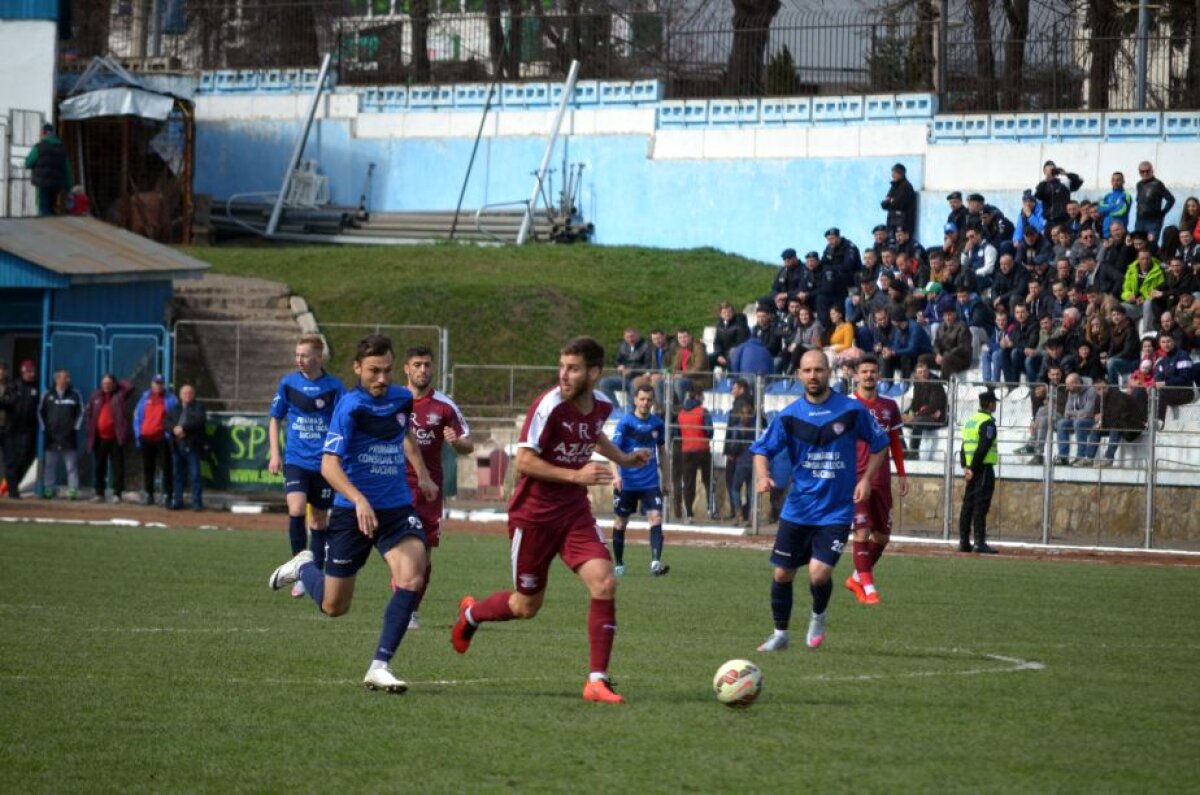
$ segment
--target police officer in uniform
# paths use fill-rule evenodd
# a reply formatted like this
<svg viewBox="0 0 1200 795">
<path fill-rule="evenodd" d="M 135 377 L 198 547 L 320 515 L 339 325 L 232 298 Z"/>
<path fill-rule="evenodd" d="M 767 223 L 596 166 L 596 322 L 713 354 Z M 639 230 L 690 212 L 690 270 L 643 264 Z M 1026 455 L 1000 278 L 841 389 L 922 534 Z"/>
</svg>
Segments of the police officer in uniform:
<svg viewBox="0 0 1200 795">
<path fill-rule="evenodd" d="M 996 550 L 989 546 L 986 539 L 986 521 L 995 486 L 995 466 L 998 461 L 997 438 L 997 428 L 992 415 L 998 404 L 998 397 L 990 389 L 979 394 L 980 409 L 967 420 L 962 430 L 963 442 L 960 455 L 966 485 L 959 519 L 960 551 L 995 555 Z M 972 523 L 974 524 L 975 542 L 973 548 L 970 541 Z"/>
</svg>

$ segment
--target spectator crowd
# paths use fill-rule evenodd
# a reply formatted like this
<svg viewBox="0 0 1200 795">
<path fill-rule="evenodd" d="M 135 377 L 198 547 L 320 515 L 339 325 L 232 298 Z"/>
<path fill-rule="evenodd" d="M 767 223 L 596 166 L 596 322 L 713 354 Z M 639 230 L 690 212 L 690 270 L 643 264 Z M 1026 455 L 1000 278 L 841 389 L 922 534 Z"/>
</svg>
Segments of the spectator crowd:
<svg viewBox="0 0 1200 795">
<path fill-rule="evenodd" d="M 927 246 L 915 239 L 916 197 L 903 164 L 896 163 L 881 207 L 884 217 L 861 247 L 834 226 L 826 230 L 823 250 L 783 249 L 782 263 L 764 294 L 748 302 L 744 311 L 729 301 L 719 304 L 710 351 L 687 329 L 652 329 L 646 341 L 635 327 L 626 329 L 615 359 L 615 370 L 600 386 L 616 403 L 640 382 L 653 383 L 663 411 L 663 374 L 674 374 L 674 408 L 696 399 L 695 390 L 732 375 L 748 386 L 756 376 L 791 375 L 806 351 L 823 350 L 847 390 L 850 367 L 866 351 L 878 357 L 883 379 L 903 391 L 913 384 L 908 406 L 909 451 L 918 451 L 924 432 L 948 422 L 945 385 L 953 379 L 982 381 L 1005 393 L 1027 386 L 1032 420 L 1026 453 L 1042 464 L 1047 433 L 1056 436 L 1058 465 L 1107 466 L 1113 462 L 1119 441 L 1136 437 L 1145 427 L 1153 393 L 1160 424 L 1169 407 L 1193 402 L 1200 369 L 1192 367 L 1192 351 L 1200 352 L 1200 313 L 1194 306 L 1200 287 L 1200 200 L 1186 198 L 1177 223 L 1166 225 L 1177 200 L 1146 161 L 1137 165 L 1138 178 L 1131 191 L 1122 172 L 1114 172 L 1103 195 L 1085 198 L 1081 177 L 1049 160 L 1010 217 L 978 192 L 950 192 L 940 244 Z"/>
</svg>

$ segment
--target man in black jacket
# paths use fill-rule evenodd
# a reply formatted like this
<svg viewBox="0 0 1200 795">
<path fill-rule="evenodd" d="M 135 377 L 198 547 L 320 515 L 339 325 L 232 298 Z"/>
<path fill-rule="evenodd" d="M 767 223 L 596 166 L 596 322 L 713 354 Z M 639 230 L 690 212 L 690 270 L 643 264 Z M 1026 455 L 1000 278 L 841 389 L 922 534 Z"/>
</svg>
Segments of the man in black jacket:
<svg viewBox="0 0 1200 795">
<path fill-rule="evenodd" d="M 728 369 L 733 349 L 746 340 L 749 336 L 749 330 L 747 318 L 744 314 L 736 311 L 734 306 L 730 302 L 726 301 L 720 304 L 718 312 L 718 320 L 712 346 L 710 369 L 723 368 Z"/>
<path fill-rule="evenodd" d="M 1155 175 L 1152 165 L 1147 161 L 1143 161 L 1138 168 L 1140 179 L 1136 185 L 1136 218 L 1134 231 L 1145 231 L 1153 246 L 1157 246 L 1164 219 L 1175 204 L 1175 197 Z"/>
<path fill-rule="evenodd" d="M 1123 288 L 1124 278 L 1129 265 L 1136 259 L 1136 253 L 1127 234 L 1126 226 L 1117 220 L 1110 223 L 1110 235 L 1104 242 L 1099 254 L 1095 284 L 1106 293 L 1119 298 Z"/>
<path fill-rule="evenodd" d="M 626 395 L 625 406 L 632 406 L 629 392 L 633 381 L 651 369 L 651 355 L 647 341 L 641 337 L 637 329 L 632 326 L 624 330 L 623 339 L 618 347 L 615 359 L 615 374 L 603 377 L 597 387 L 608 396 L 614 405 L 619 405 L 617 391 Z"/>
<path fill-rule="evenodd" d="M 70 159 L 65 146 L 55 133 L 54 125 L 44 124 L 42 131 L 42 138 L 30 151 L 25 160 L 25 167 L 32 170 L 31 181 L 37 190 L 39 215 L 45 216 L 54 215 L 58 196 L 62 191 L 71 189 L 74 181 Z"/>
<path fill-rule="evenodd" d="M 85 403 L 80 393 L 71 385 L 70 372 L 64 368 L 55 371 L 54 386 L 43 396 L 39 409 L 39 421 L 45 432 L 45 448 L 42 496 L 47 499 L 55 496 L 57 483 L 59 458 L 63 461 L 67 474 L 67 499 L 75 499 L 78 495 L 79 480 L 78 463 L 78 433 L 83 424 Z"/>
<path fill-rule="evenodd" d="M 1022 300 L 1028 292 L 1028 276 L 1026 270 L 1015 266 L 1015 261 L 1012 255 L 1006 254 L 998 258 L 999 267 L 992 282 L 991 295 L 992 305 L 1001 300 L 1007 308 L 1011 308 L 1014 302 Z"/>
<path fill-rule="evenodd" d="M 911 235 L 915 227 L 917 204 L 916 194 L 911 184 L 906 177 L 906 168 L 901 162 L 892 166 L 890 188 L 881 203 L 881 208 L 886 211 L 886 224 L 890 235 L 894 236 L 896 229 L 904 229 Z"/>
<path fill-rule="evenodd" d="M 35 460 L 37 452 L 37 437 L 39 426 L 38 414 L 41 392 L 37 383 L 35 363 L 31 360 L 24 360 L 19 367 L 19 379 L 7 385 L 0 393 L 0 410 L 6 412 L 8 421 L 8 432 L 4 440 L 4 473 L 10 498 L 20 498 L 19 484 L 22 477 Z"/>
<path fill-rule="evenodd" d="M 784 264 L 777 273 L 773 281 L 771 291 L 773 296 L 794 293 L 801 288 L 801 283 L 804 278 L 803 270 L 795 249 L 787 248 L 780 254 Z"/>
<path fill-rule="evenodd" d="M 1082 179 L 1076 174 L 1059 169 L 1053 161 L 1047 160 L 1043 167 L 1043 180 L 1039 182 L 1034 191 L 1034 197 L 1042 203 L 1043 215 L 1048 229 L 1054 225 L 1069 224 L 1071 220 L 1067 211 L 1067 206 L 1072 192 L 1082 187 Z"/>
<path fill-rule="evenodd" d="M 170 508 L 174 510 L 182 509 L 183 482 L 186 476 L 191 482 L 192 507 L 194 511 L 203 511 L 202 484 L 200 464 L 207 447 L 206 423 L 207 419 L 205 407 L 196 399 L 194 386 L 186 384 L 179 390 L 179 403 L 167 411 L 166 423 L 171 429 L 174 464 L 174 493 Z"/>
</svg>

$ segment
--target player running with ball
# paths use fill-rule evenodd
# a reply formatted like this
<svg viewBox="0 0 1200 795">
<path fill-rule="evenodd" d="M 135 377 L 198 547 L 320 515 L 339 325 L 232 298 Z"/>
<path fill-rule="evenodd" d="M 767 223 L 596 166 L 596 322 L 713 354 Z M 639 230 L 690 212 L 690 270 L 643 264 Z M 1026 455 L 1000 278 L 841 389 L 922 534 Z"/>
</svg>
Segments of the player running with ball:
<svg viewBox="0 0 1200 795">
<path fill-rule="evenodd" d="M 832 573 L 845 546 L 856 503 L 867 501 L 876 472 L 883 462 L 888 439 L 863 404 L 833 392 L 830 388 L 830 368 L 825 354 L 819 348 L 803 354 L 798 372 L 806 393 L 778 414 L 762 436 L 750 446 L 756 473 L 756 492 L 768 494 L 775 485 L 769 474 L 770 459 L 783 452 L 792 463 L 792 485 L 781 515 L 771 559 L 774 569 L 770 601 L 776 631 L 757 649 L 761 652 L 784 650 L 789 646 L 789 624 L 793 602 L 793 584 L 798 568 L 806 565 L 813 606 L 806 639 L 809 648 L 818 648 L 825 638 L 826 612 L 832 591 Z M 865 472 L 856 482 L 856 448 L 859 440 L 866 443 L 870 451 Z"/>
<path fill-rule="evenodd" d="M 426 566 L 426 535 L 415 511 L 406 477 L 406 464 L 416 470 L 419 487 L 427 500 L 435 499 L 437 488 L 429 476 L 411 429 L 412 394 L 406 389 L 391 384 L 394 356 L 390 339 L 374 333 L 359 342 L 353 367 L 360 384 L 338 402 L 325 441 L 321 472 L 336 492 L 327 537 L 327 555 L 324 573 L 314 565 L 312 553 L 306 549 L 274 571 L 268 585 L 275 590 L 299 580 L 322 612 L 333 618 L 347 613 L 352 603 L 357 575 L 375 547 L 388 565 L 396 589 L 386 607 L 379 643 L 363 683 L 369 688 L 403 694 L 408 685 L 393 674 L 389 664 L 403 638 L 421 590 Z"/>
<path fill-rule="evenodd" d="M 466 653 L 480 623 L 534 618 L 542 606 L 551 561 L 557 555 L 581 579 L 591 596 L 588 615 L 589 677 L 582 694 L 585 701 L 620 705 L 625 700 L 610 687 L 608 668 L 617 624 L 615 605 L 616 579 L 604 536 L 592 516 L 587 487 L 611 484 L 614 476 L 606 464 L 592 461 L 594 451 L 621 466 L 635 468 L 647 465 L 650 455 L 647 449 L 625 454 L 605 436 L 602 429 L 613 407 L 608 398 L 594 389 L 601 374 L 605 352 L 597 341 L 583 336 L 567 344 L 559 353 L 558 386 L 539 396 L 528 412 L 519 439 L 515 468 L 520 477 L 508 508 L 514 590 L 499 591 L 477 603 L 470 595 L 461 600 L 458 620 L 452 631 L 452 645 L 459 654 Z"/>
<path fill-rule="evenodd" d="M 854 593 L 860 603 L 871 605 L 879 604 L 880 600 L 873 578 L 873 570 L 890 540 L 893 502 L 887 450 L 883 462 L 879 467 L 868 499 L 855 505 L 853 527 L 853 555 L 854 573 L 845 581 L 845 587 Z M 896 466 L 901 497 L 907 496 L 909 490 L 904 461 L 903 444 L 900 431 L 902 424 L 900 410 L 894 401 L 878 394 L 879 365 L 876 356 L 868 354 L 860 358 L 855 369 L 857 388 L 852 398 L 863 403 L 890 440 L 890 455 Z M 871 453 L 865 442 L 858 442 L 857 471 L 859 476 L 864 474 Z"/>
</svg>

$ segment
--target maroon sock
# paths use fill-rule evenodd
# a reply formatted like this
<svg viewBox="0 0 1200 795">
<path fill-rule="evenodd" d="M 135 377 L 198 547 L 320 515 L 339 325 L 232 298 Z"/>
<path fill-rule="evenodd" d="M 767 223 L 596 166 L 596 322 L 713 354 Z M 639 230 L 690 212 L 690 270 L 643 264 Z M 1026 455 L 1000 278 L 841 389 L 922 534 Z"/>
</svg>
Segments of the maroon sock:
<svg viewBox="0 0 1200 795">
<path fill-rule="evenodd" d="M 873 560 L 870 553 L 868 542 L 855 540 L 853 542 L 853 562 L 855 570 L 859 575 L 860 582 L 864 574 L 870 575 L 873 567 Z"/>
<path fill-rule="evenodd" d="M 588 618 L 588 631 L 590 648 L 589 663 L 591 673 L 607 673 L 616 630 L 616 617 L 615 600 L 605 600 L 593 598 L 590 603 Z"/>
<path fill-rule="evenodd" d="M 431 559 L 427 559 L 427 562 L 424 574 L 422 587 L 418 593 L 415 601 L 413 607 L 414 612 L 419 609 L 428 589 L 431 577 L 432 568 Z"/>
<path fill-rule="evenodd" d="M 485 622 L 508 621 L 515 617 L 509 605 L 509 598 L 512 591 L 500 591 L 493 594 L 481 601 L 474 604 L 470 609 L 470 615 L 476 625 Z"/>
<path fill-rule="evenodd" d="M 884 551 L 886 545 L 880 544 L 872 539 L 869 543 L 869 552 L 872 569 L 881 557 Z"/>
</svg>

